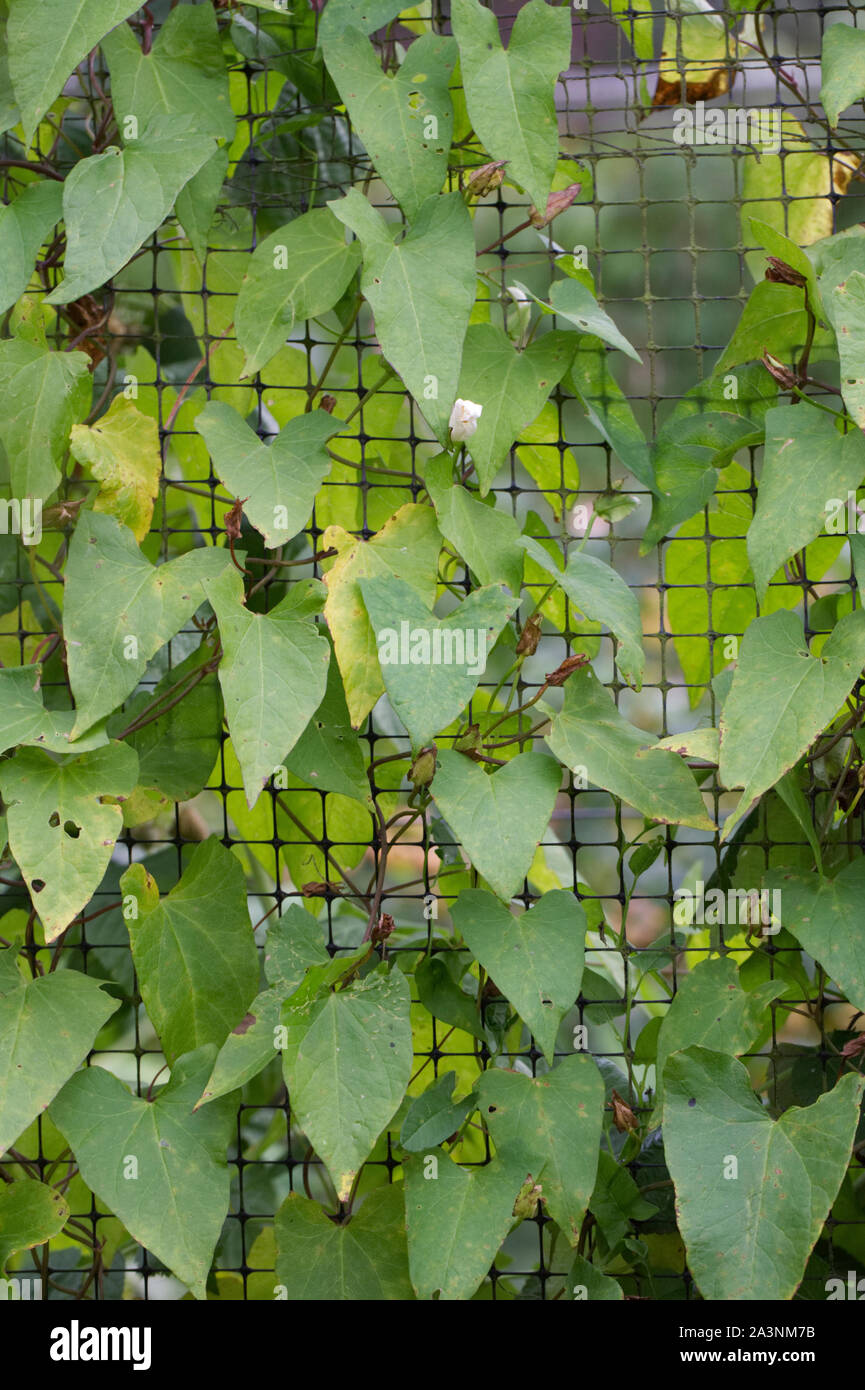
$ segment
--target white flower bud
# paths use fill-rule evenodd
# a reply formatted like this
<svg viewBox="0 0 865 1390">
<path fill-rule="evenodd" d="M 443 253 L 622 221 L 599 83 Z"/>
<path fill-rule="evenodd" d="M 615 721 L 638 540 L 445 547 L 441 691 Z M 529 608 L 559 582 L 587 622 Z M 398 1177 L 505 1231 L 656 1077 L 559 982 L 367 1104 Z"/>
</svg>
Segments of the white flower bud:
<svg viewBox="0 0 865 1390">
<path fill-rule="evenodd" d="M 458 398 L 454 403 L 449 422 L 451 437 L 454 442 L 462 442 L 470 438 L 476 431 L 478 419 L 482 413 L 483 407 L 476 403 Z"/>
</svg>

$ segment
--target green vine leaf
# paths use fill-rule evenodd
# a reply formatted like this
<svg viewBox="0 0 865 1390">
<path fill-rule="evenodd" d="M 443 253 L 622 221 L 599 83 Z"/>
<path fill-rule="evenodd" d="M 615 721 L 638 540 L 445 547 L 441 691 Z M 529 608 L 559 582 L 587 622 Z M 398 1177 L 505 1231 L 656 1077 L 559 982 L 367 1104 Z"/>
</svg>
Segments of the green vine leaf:
<svg viewBox="0 0 865 1390">
<path fill-rule="evenodd" d="M 865 438 L 859 430 L 841 436 L 832 418 L 824 413 L 787 405 L 768 411 L 766 418 L 766 446 L 754 520 L 748 530 L 748 552 L 759 602 L 764 602 L 772 577 L 792 555 L 806 546 L 820 534 L 827 521 L 827 506 L 833 499 L 846 508 L 848 491 L 855 491 L 865 475 Z"/>
<path fill-rule="evenodd" d="M 324 613 L 333 641 L 352 725 L 358 727 L 384 691 L 384 683 L 378 661 L 376 637 L 365 608 L 359 581 L 368 576 L 392 574 L 408 583 L 423 602 L 431 608 L 435 600 L 437 571 L 441 540 L 432 508 L 409 503 L 393 515 L 369 542 L 359 541 L 340 527 L 330 526 L 323 537 L 324 548 L 336 548 L 339 552 L 325 578 L 328 593 Z"/>
<path fill-rule="evenodd" d="M 740 801 L 725 823 L 722 838 L 726 839 L 754 802 L 794 765 L 842 705 L 865 664 L 865 612 L 860 609 L 842 618 L 816 657 L 809 653 L 799 617 L 783 610 L 754 621 L 745 633 L 730 692 L 725 700 L 720 725 L 720 779 L 725 788 L 744 787 Z"/>
<path fill-rule="evenodd" d="M 456 1072 L 450 1071 L 442 1074 L 420 1095 L 414 1099 L 406 1115 L 399 1137 L 400 1145 L 412 1153 L 418 1153 L 440 1144 L 458 1132 L 466 1119 L 477 1107 L 477 1097 L 473 1091 L 456 1103 L 452 1098 L 457 1079 Z"/>
<path fill-rule="evenodd" d="M 783 908 L 783 923 L 808 953 L 820 964 L 857 1009 L 865 1009 L 865 949 L 860 928 L 862 895 L 865 884 L 865 860 L 858 858 L 843 867 L 834 878 L 798 873 L 789 869 L 771 869 L 764 877 L 763 886 L 771 892 L 780 891 Z"/>
<path fill-rule="evenodd" d="M 24 1177 L 0 1189 L 0 1275 L 6 1276 L 6 1264 L 13 1254 L 40 1246 L 60 1233 L 67 1221 L 70 1213 L 69 1204 L 61 1192 L 43 1183 Z"/>
<path fill-rule="evenodd" d="M 0 313 L 5 313 L 26 290 L 34 269 L 38 252 L 54 226 L 59 222 L 62 211 L 62 183 L 46 179 L 26 187 L 12 202 L 0 208 Z"/>
<path fill-rule="evenodd" d="M 559 74 L 570 66 L 571 30 L 567 9 L 547 5 L 544 0 L 531 0 L 519 10 L 506 52 L 502 46 L 496 16 L 474 0 L 453 0 L 451 11 L 453 29 L 459 45 L 461 70 L 470 120 L 478 139 L 494 159 L 508 160 L 508 176 L 524 188 L 538 210 L 545 211 L 558 157 L 558 128 L 554 91 Z"/>
<path fill-rule="evenodd" d="M 190 132 L 178 133 L 176 122 L 168 122 L 164 130 L 156 127 L 142 131 L 141 138 L 79 161 L 66 178 L 62 197 L 67 243 L 63 280 L 44 302 L 63 306 L 103 285 L 122 268 L 169 214 L 181 190 L 212 156 L 215 146 L 211 137 Z"/>
<path fill-rule="evenodd" d="M 54 753 L 76 753 L 89 751 L 108 743 L 108 735 L 103 725 L 95 726 L 91 732 L 73 743 L 72 732 L 76 717 L 74 712 L 46 708 L 43 702 L 41 687 L 42 665 L 38 664 L 28 666 L 0 668 L 0 751 L 7 751 L 18 745 L 32 745 Z"/>
<path fill-rule="evenodd" d="M 238 342 L 246 355 L 242 376 L 253 375 L 269 362 L 286 341 L 296 322 L 323 315 L 337 303 L 353 277 L 360 261 L 360 248 L 355 244 L 346 245 L 344 228 L 327 208 L 308 212 L 279 228 L 259 244 L 252 256 L 237 299 L 235 325 Z"/>
<path fill-rule="evenodd" d="M 173 1068 L 169 1082 L 151 1100 L 135 1098 L 121 1081 L 100 1067 L 89 1068 L 75 1075 L 51 1104 L 51 1117 L 74 1151 L 84 1182 L 115 1214 L 137 1242 L 145 1246 L 202 1300 L 206 1298 L 205 1284 L 230 1201 L 230 1174 L 224 1157 L 236 1122 L 235 1106 L 228 1096 L 197 1113 L 191 1111 L 210 1071 L 215 1049 L 207 1046 L 185 1055 Z"/>
<path fill-rule="evenodd" d="M 523 554 L 519 545 L 520 528 L 514 517 L 481 502 L 464 487 L 453 483 L 453 460 L 450 454 L 442 453 L 424 465 L 424 482 L 435 508 L 438 525 L 442 535 L 464 559 L 483 586 L 504 582 L 514 595 L 519 594 L 523 572 Z"/>
<path fill-rule="evenodd" d="M 338 31 L 325 30 L 322 45 L 325 61 L 349 113 L 352 123 L 376 168 L 410 221 L 414 220 L 426 198 L 438 194 L 446 182 L 448 158 L 453 132 L 453 108 L 448 85 L 458 56 L 454 39 L 431 33 L 423 34 L 411 45 L 398 72 L 393 76 L 383 72 L 377 54 L 361 30 L 350 24 Z"/>
<path fill-rule="evenodd" d="M 577 769 L 589 781 L 623 799 L 653 821 L 691 826 L 700 829 L 713 829 L 692 774 L 674 753 L 648 747 L 649 736 L 620 716 L 611 695 L 589 668 L 580 669 L 568 678 L 562 712 L 554 718 L 547 741 L 555 756 L 572 769 Z"/>
<path fill-rule="evenodd" d="M 495 644 L 507 620 L 518 606 L 518 600 L 509 597 L 497 586 L 473 591 L 442 620 L 425 607 L 410 584 L 392 574 L 361 578 L 358 583 L 378 644 L 378 659 L 391 705 L 410 734 L 415 753 L 431 742 L 436 733 L 447 726 L 468 705 L 485 670 L 488 652 Z"/>
<path fill-rule="evenodd" d="M 557 331 L 546 334 L 521 352 L 517 351 L 503 330 L 494 324 L 476 324 L 469 328 L 464 345 L 462 370 L 459 382 L 459 398 L 481 403 L 483 411 L 468 447 L 476 468 L 482 497 L 488 492 L 511 447 L 523 429 L 535 420 L 550 394 L 569 368 L 576 345 L 573 335 Z"/>
<path fill-rule="evenodd" d="M 463 345 L 476 295 L 475 248 L 471 219 L 460 193 L 438 195 L 426 200 L 405 236 L 397 243 L 398 228 L 386 222 L 356 188 L 352 188 L 344 199 L 327 204 L 341 221 L 357 235 L 364 251 L 361 289 L 375 317 L 376 333 L 385 357 L 402 379 L 442 445 L 446 441 L 450 412 L 457 391 Z M 447 265 L 447 275 L 432 281 L 428 267 L 435 264 Z"/>
<path fill-rule="evenodd" d="M 333 465 L 325 445 L 344 428 L 344 423 L 320 409 L 298 416 L 287 423 L 269 445 L 264 444 L 255 432 L 230 405 L 212 400 L 196 418 L 195 428 L 205 441 L 217 474 L 231 493 L 244 498 L 244 513 L 264 538 L 267 548 L 273 549 L 285 544 L 300 532 L 309 522 L 316 496 Z"/>
<path fill-rule="evenodd" d="M 34 26 L 32 7 L 28 0 L 9 0 L 9 16 L 7 26 L 9 71 L 24 130 L 25 142 L 29 145 L 40 121 L 62 89 L 69 75 L 110 30 L 134 13 L 140 7 L 129 0 L 43 0 L 39 14 L 39 23 Z M 45 39 L 50 33 L 52 40 L 47 52 Z"/>
<path fill-rule="evenodd" d="M 129 797 L 137 782 L 138 760 L 134 750 L 121 743 L 114 743 L 58 762 L 40 749 L 24 748 L 0 766 L 0 791 L 5 801 L 10 849 L 31 892 L 48 941 L 53 941 L 88 903 L 101 882 L 122 826 L 122 809 L 112 799 Z"/>
<path fill-rule="evenodd" d="M 8 459 L 10 484 L 13 496 L 46 500 L 56 491 L 61 477 L 59 465 L 73 424 L 84 416 L 90 407 L 92 388 L 88 357 L 82 352 L 60 353 L 17 338 L 0 342 L 0 441 Z"/>
<path fill-rule="evenodd" d="M 554 1059 L 556 1040 L 561 1021 L 577 1000 L 583 973 L 585 936 L 588 929 L 584 910 L 573 894 L 560 890 L 546 892 L 535 906 L 515 918 L 492 894 L 471 888 L 462 892 L 451 910 L 453 921 L 477 961 L 518 1012 L 552 1067 Z"/>
<path fill-rule="evenodd" d="M 213 837 L 195 847 L 176 886 L 148 912 L 142 904 L 138 917 L 129 922 L 130 941 L 142 999 L 170 1064 L 179 1056 L 211 1042 L 221 1046 L 234 1025 L 243 1017 L 257 990 L 259 979 L 258 958 L 248 911 L 243 870 L 238 859 Z M 121 892 L 128 892 L 121 878 Z"/>
<path fill-rule="evenodd" d="M 703 959 L 677 983 L 677 991 L 661 1023 L 657 1043 L 656 1075 L 658 1079 L 655 1098 L 658 1118 L 662 1117 L 664 1067 L 669 1056 L 695 1045 L 736 1056 L 742 1055 L 755 1045 L 762 1031 L 768 1027 L 767 1006 L 785 991 L 783 982 L 769 980 L 750 989 L 743 988 L 740 970 L 730 956 Z"/>
<path fill-rule="evenodd" d="M 544 1075 L 535 1078 L 504 1069 L 489 1069 L 480 1076 L 476 1086 L 480 1110 L 489 1128 L 498 1159 L 523 1166 L 539 1185 L 547 1210 L 572 1246 L 577 1245 L 586 1208 L 592 1195 L 598 1163 L 598 1151 L 603 1126 L 604 1082 L 593 1057 L 569 1056 Z"/>
<path fill-rule="evenodd" d="M 665 1067 L 665 1156 L 676 1187 L 680 1227 L 687 1249 L 689 1267 L 705 1299 L 736 1301 L 758 1300 L 777 1301 L 792 1299 L 845 1174 L 858 1121 L 864 1079 L 848 1074 L 810 1107 L 790 1109 L 774 1122 L 754 1095 L 747 1069 L 733 1058 L 698 1046 L 672 1054 Z M 724 1176 L 732 1171 L 732 1159 L 736 1165 L 735 1180 Z"/>
<path fill-rule="evenodd" d="M 78 711 L 74 732 L 76 737 L 112 711 L 132 692 L 152 659 L 206 601 L 202 581 L 219 574 L 230 561 L 229 552 L 212 548 L 194 550 L 158 567 L 151 565 L 138 547 L 132 532 L 113 517 L 84 511 L 80 517 L 71 542 L 66 569 L 64 621 L 70 683 Z"/>
<path fill-rule="evenodd" d="M 330 960 L 320 928 L 303 908 L 292 903 L 283 917 L 268 930 L 264 969 L 270 986 L 258 994 L 221 1046 L 210 1077 L 196 1107 L 237 1089 L 256 1076 L 276 1055 L 282 1005 L 302 984 L 305 974 L 311 967 L 328 964 Z"/>
<path fill-rule="evenodd" d="M 558 584 L 586 618 L 604 623 L 613 631 L 620 644 L 616 653 L 616 664 L 623 678 L 637 690 L 641 688 L 645 659 L 642 643 L 642 621 L 637 597 L 615 570 L 603 561 L 574 548 L 570 550 L 563 571 L 537 541 L 524 536 L 519 543 L 525 550 Z"/>
<path fill-rule="evenodd" d="M 87 1055 L 104 1024 L 119 1007 L 119 1001 L 103 992 L 102 983 L 75 970 L 59 970 L 25 982 L 20 973 L 15 980 L 0 978 L 0 1039 L 5 1059 L 4 1072 L 0 1080 L 0 1154 L 5 1153 L 29 1124 L 45 1110 L 53 1098 Z"/>
<path fill-rule="evenodd" d="M 469 1170 L 458 1165 L 440 1148 L 430 1153 L 411 1157 L 405 1165 L 405 1195 L 410 1275 L 419 1300 L 462 1301 L 470 1299 L 487 1273 L 500 1246 L 514 1221 L 514 1204 L 526 1176 L 521 1159 L 497 1160 L 489 1165 Z"/>
<path fill-rule="evenodd" d="M 821 56 L 821 81 L 820 100 L 831 126 L 836 127 L 842 112 L 865 96 L 865 33 L 845 23 L 828 26 L 824 32 Z"/>
<path fill-rule="evenodd" d="M 440 812 L 468 854 L 472 864 L 501 900 L 508 900 L 520 890 L 534 857 L 535 851 L 549 823 L 561 779 L 561 769 L 555 761 L 539 753 L 523 752 L 491 775 L 461 753 L 446 748 L 440 752 L 432 791 Z"/>
<path fill-rule="evenodd" d="M 308 1140 L 327 1167 L 341 1202 L 348 1199 L 356 1173 L 369 1156 L 377 1138 L 395 1113 L 405 1093 L 412 1067 L 412 1037 L 409 1016 L 410 996 L 407 978 L 397 969 L 379 967 L 361 981 L 322 998 L 299 998 L 283 1004 L 282 1021 L 286 1029 L 283 1064 L 292 1112 Z"/>
<path fill-rule="evenodd" d="M 291 594 L 266 615 L 251 612 L 245 606 L 242 578 L 233 567 L 203 585 L 218 620 L 223 653 L 218 672 L 232 741 L 242 772 L 248 806 L 252 809 L 266 783 L 297 742 L 324 697 L 331 652 L 330 645 L 312 622 L 297 616 Z"/>
<path fill-rule="evenodd" d="M 275 1227 L 277 1249 L 276 1278 L 290 1301 L 407 1301 L 415 1299 L 409 1276 L 403 1183 L 398 1183 L 372 1191 L 347 1223 L 334 1224 L 319 1203 L 291 1192 L 276 1214 Z"/>
</svg>

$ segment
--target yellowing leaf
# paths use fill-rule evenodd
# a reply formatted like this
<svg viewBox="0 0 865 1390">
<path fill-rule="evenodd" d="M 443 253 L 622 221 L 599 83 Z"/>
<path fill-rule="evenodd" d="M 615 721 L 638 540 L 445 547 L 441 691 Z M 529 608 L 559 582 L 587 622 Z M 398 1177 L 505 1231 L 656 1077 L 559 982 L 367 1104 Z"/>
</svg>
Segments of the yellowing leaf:
<svg viewBox="0 0 865 1390">
<path fill-rule="evenodd" d="M 686 101 L 709 100 L 728 91 L 730 83 L 729 65 L 735 61 L 737 45 L 734 37 L 729 35 L 722 15 L 705 0 L 666 0 L 667 17 L 664 28 L 657 83 L 652 106 L 679 105 L 682 99 L 682 84 L 684 80 Z"/>
<path fill-rule="evenodd" d="M 799 122 L 785 112 L 782 117 L 781 132 L 782 149 L 780 154 L 746 155 L 743 160 L 743 215 L 748 218 L 758 218 L 776 230 L 784 233 L 800 247 L 810 245 L 833 232 L 833 194 L 844 194 L 859 163 L 859 158 L 845 151 L 836 151 L 831 157 L 819 150 L 808 138 Z M 764 252 L 748 256 L 749 267 L 756 279 L 762 278 L 765 267 Z M 747 221 L 744 225 L 745 244 L 753 243 L 753 234 Z"/>
<path fill-rule="evenodd" d="M 74 425 L 70 435 L 70 450 L 77 461 L 89 465 L 94 477 L 102 484 L 93 506 L 95 511 L 112 515 L 129 527 L 140 543 L 149 531 L 158 489 L 161 466 L 160 444 L 157 424 L 121 395 L 116 397 L 107 413 L 92 426 Z"/>
</svg>

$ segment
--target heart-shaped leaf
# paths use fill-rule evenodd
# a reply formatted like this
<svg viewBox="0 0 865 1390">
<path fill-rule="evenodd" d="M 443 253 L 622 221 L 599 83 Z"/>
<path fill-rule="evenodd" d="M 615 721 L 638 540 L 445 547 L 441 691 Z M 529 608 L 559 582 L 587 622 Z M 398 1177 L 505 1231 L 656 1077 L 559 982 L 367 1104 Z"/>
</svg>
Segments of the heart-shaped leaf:
<svg viewBox="0 0 865 1390">
<path fill-rule="evenodd" d="M 348 1222 L 334 1224 L 320 1204 L 291 1192 L 276 1214 L 275 1229 L 277 1247 L 276 1278 L 289 1301 L 409 1301 L 415 1298 L 409 1277 L 403 1183 L 379 1188 L 367 1196 Z"/>
<path fill-rule="evenodd" d="M 0 1043 L 5 1061 L 0 1080 L 0 1156 L 10 1147 L 30 1123 L 45 1110 L 57 1092 L 88 1054 L 102 1026 L 119 1006 L 119 1002 L 103 992 L 100 982 L 73 970 L 58 970 L 26 982 L 20 974 L 6 984 L 0 979 Z"/>
<path fill-rule="evenodd" d="M 687 1248 L 688 1265 L 704 1299 L 727 1301 L 779 1301 L 792 1299 L 844 1177 L 859 1117 L 863 1077 L 848 1074 L 810 1107 L 790 1109 L 774 1122 L 754 1094 L 747 1069 L 734 1058 L 696 1046 L 670 1055 L 664 1071 L 665 1104 L 664 1143 L 666 1160 L 676 1188 L 679 1226 Z"/>
<path fill-rule="evenodd" d="M 201 1299 L 206 1299 L 206 1280 L 229 1205 L 230 1175 L 224 1156 L 236 1124 L 236 1105 L 228 1096 L 193 1114 L 193 1108 L 212 1066 L 215 1050 L 211 1045 L 187 1054 L 176 1063 L 169 1081 L 152 1100 L 136 1098 L 121 1081 L 99 1066 L 89 1068 L 72 1077 L 51 1105 L 51 1117 L 73 1150 L 84 1182 L 114 1213 L 136 1241 L 146 1247 Z"/>
<path fill-rule="evenodd" d="M 491 775 L 461 753 L 447 749 L 440 751 L 433 788 L 436 804 L 477 870 L 501 899 L 509 900 L 521 887 L 550 819 L 561 780 L 561 770 L 555 761 L 538 753 L 523 752 Z"/>
<path fill-rule="evenodd" d="M 425 607 L 413 589 L 394 574 L 359 579 L 359 585 L 378 645 L 378 660 L 392 706 L 410 734 L 415 751 L 430 743 L 437 732 L 447 726 L 468 704 L 486 668 L 487 655 L 519 602 L 497 586 L 474 591 L 442 620 Z"/>
<path fill-rule="evenodd" d="M 244 513 L 264 538 L 268 548 L 275 548 L 288 542 L 308 524 L 316 496 L 332 466 L 326 447 L 327 441 L 345 427 L 342 422 L 321 409 L 298 416 L 288 422 L 270 444 L 266 445 L 233 408 L 223 402 L 211 401 L 196 418 L 196 428 L 205 440 L 216 472 L 233 495 L 244 499 Z"/>
<path fill-rule="evenodd" d="M 584 945 L 587 926 L 584 910 L 573 894 L 558 889 L 546 893 L 535 906 L 515 917 L 493 895 L 479 890 L 464 890 L 451 910 L 454 923 L 474 955 L 529 1028 L 551 1066 L 553 1062 L 557 1032 L 564 1014 L 573 1007 L 580 991 L 584 960 Z"/>
</svg>

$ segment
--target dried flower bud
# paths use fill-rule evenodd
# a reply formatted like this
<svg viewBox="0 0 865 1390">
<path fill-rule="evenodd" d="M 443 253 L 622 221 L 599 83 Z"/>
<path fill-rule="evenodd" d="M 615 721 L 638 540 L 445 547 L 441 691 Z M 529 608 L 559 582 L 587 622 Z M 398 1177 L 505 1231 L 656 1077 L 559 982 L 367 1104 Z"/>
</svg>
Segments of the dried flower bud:
<svg viewBox="0 0 865 1390">
<path fill-rule="evenodd" d="M 432 782 L 436 769 L 437 749 L 435 745 L 430 745 L 419 753 L 411 765 L 408 775 L 415 788 L 426 786 Z"/>
<path fill-rule="evenodd" d="M 533 614 L 527 621 L 520 635 L 515 652 L 519 655 L 532 655 L 537 649 L 540 640 L 542 621 L 539 614 Z"/>
<path fill-rule="evenodd" d="M 465 190 L 465 195 L 473 197 L 482 197 L 498 188 L 503 180 L 506 161 L 495 161 L 484 165 L 475 170 Z"/>
<path fill-rule="evenodd" d="M 763 364 L 777 382 L 786 390 L 792 390 L 798 383 L 798 378 L 794 373 L 776 358 L 771 356 L 768 352 L 764 352 L 761 359 Z"/>
<path fill-rule="evenodd" d="M 865 1033 L 859 1033 L 856 1037 L 847 1042 L 841 1050 L 841 1056 L 845 1058 L 853 1057 L 862 1054 L 865 1050 Z"/>
<path fill-rule="evenodd" d="M 578 654 L 567 657 L 554 672 L 546 675 L 545 680 L 547 686 L 557 687 L 562 685 L 577 669 L 587 664 L 589 658 L 584 654 Z"/>
<path fill-rule="evenodd" d="M 320 408 L 329 414 L 332 414 L 337 404 L 337 399 L 332 395 L 326 394 L 321 397 Z"/>
<path fill-rule="evenodd" d="M 802 288 L 806 288 L 807 282 L 806 277 L 782 260 L 769 254 L 767 258 L 770 267 L 765 271 L 765 279 L 775 283 L 781 283 Z"/>
<path fill-rule="evenodd" d="M 302 885 L 301 890 L 304 897 L 336 897 L 341 896 L 341 887 L 339 884 L 327 881 L 311 881 Z"/>
<path fill-rule="evenodd" d="M 370 933 L 370 940 L 375 945 L 381 944 L 387 940 L 395 929 L 395 923 L 393 917 L 387 913 L 382 913 L 379 917 L 378 921 Z"/>
<path fill-rule="evenodd" d="M 237 499 L 226 514 L 224 520 L 224 528 L 229 540 L 238 540 L 242 533 L 243 507 L 248 498 Z"/>
<path fill-rule="evenodd" d="M 611 1094 L 611 1107 L 613 1111 L 613 1121 L 619 1133 L 637 1129 L 639 1123 L 632 1109 L 621 1097 L 615 1089 Z"/>
<path fill-rule="evenodd" d="M 532 225 L 537 228 L 542 228 L 550 223 L 556 217 L 573 203 L 581 191 L 581 184 L 577 183 L 569 186 L 563 190 L 552 192 L 548 197 L 545 213 L 540 213 L 533 205 L 531 209 L 529 219 Z"/>
</svg>

